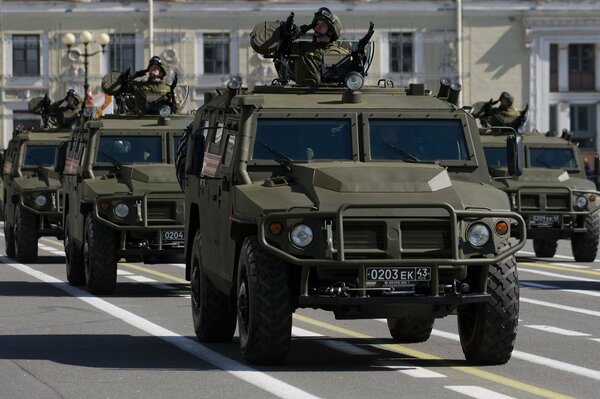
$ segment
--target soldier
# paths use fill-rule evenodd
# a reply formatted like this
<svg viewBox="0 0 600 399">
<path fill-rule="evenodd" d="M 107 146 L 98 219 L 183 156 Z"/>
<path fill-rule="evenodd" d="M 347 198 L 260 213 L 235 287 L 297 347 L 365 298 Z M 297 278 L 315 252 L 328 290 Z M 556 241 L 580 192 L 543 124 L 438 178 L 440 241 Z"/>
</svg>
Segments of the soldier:
<svg viewBox="0 0 600 399">
<path fill-rule="evenodd" d="M 129 82 L 129 86 L 132 93 L 135 97 L 135 107 L 138 112 L 144 113 L 146 105 L 146 96 L 149 94 L 155 94 L 168 95 L 171 91 L 171 87 L 165 83 L 163 79 L 166 75 L 166 71 L 161 58 L 157 56 L 153 56 L 150 60 L 147 68 L 136 72 L 128 77 L 131 79 L 135 79 L 148 74 L 148 79 L 145 81 L 133 81 Z"/>
<path fill-rule="evenodd" d="M 500 106 L 489 109 L 488 120 L 489 126 L 512 126 L 516 120 L 520 117 L 521 113 L 516 109 L 513 106 L 514 99 L 512 95 L 505 91 L 504 90 L 496 102 L 500 102 Z"/>
<path fill-rule="evenodd" d="M 72 89 L 69 89 L 63 99 L 53 102 L 49 108 L 49 114 L 55 117 L 58 125 L 58 127 L 68 128 L 72 126 L 73 122 L 79 117 L 81 108 L 82 100 L 80 96 Z"/>
<path fill-rule="evenodd" d="M 317 85 L 321 83 L 321 72 L 325 57 L 330 56 L 340 59 L 350 52 L 337 41 L 341 33 L 342 25 L 340 19 L 327 8 L 323 7 L 316 12 L 310 25 L 306 29 L 296 28 L 293 36 L 294 40 L 300 37 L 309 30 L 313 28 L 313 38 L 312 42 L 302 41 L 292 43 L 290 50 L 290 57 L 293 62 L 292 77 L 295 82 L 300 85 Z M 263 22 L 255 26 L 252 35 L 252 47 L 261 54 L 268 55 L 274 54 L 278 47 L 272 45 L 273 39 L 279 32 L 271 31 L 263 32 L 271 23 Z"/>
</svg>

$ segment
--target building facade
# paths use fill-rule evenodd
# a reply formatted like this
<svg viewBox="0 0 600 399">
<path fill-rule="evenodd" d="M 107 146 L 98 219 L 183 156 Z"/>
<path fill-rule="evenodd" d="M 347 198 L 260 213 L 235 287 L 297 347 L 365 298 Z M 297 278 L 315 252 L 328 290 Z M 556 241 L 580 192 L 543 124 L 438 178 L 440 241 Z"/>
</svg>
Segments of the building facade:
<svg viewBox="0 0 600 399">
<path fill-rule="evenodd" d="M 447 77 L 462 84 L 461 104 L 465 105 L 497 98 L 503 90 L 514 94 L 516 108 L 530 107 L 529 128 L 541 131 L 570 129 L 583 149 L 593 152 L 600 150 L 600 1 L 497 1 L 493 0 L 369 1 L 201 1 L 183 0 L 161 1 L 0 1 L 0 147 L 5 147 L 16 124 L 35 125 L 39 120 L 27 112 L 27 103 L 33 97 L 49 94 L 52 99 L 61 99 L 70 88 L 83 93 L 84 68 L 83 46 L 78 40 L 69 54 L 61 38 L 69 31 L 77 35 L 85 29 L 97 37 L 102 33 L 109 34 L 111 41 L 102 52 L 90 57 L 88 77 L 92 94 L 100 93 L 101 77 L 108 72 L 144 69 L 151 55 L 160 55 L 169 67 L 168 81 L 177 73 L 180 85 L 189 86 L 188 109 L 193 109 L 202 104 L 204 92 L 223 86 L 234 75 L 241 75 L 246 85 L 267 84 L 276 77 L 272 61 L 255 54 L 249 44 L 249 35 L 256 23 L 265 20 L 285 19 L 293 10 L 298 25 L 309 23 L 314 12 L 321 6 L 328 6 L 343 22 L 342 40 L 354 42 L 364 35 L 371 20 L 375 23 L 373 62 L 369 71 L 368 82 L 376 85 L 379 79 L 391 79 L 397 86 L 419 81 L 435 92 L 440 78 Z M 100 46 L 94 42 L 88 45 L 90 52 L 100 51 Z"/>
</svg>

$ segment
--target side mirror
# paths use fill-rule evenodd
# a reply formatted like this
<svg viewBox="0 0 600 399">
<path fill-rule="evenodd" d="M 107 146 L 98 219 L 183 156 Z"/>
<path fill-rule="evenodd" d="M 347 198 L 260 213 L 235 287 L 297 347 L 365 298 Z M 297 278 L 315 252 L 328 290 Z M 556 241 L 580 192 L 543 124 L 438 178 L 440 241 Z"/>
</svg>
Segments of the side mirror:
<svg viewBox="0 0 600 399">
<path fill-rule="evenodd" d="M 512 134 L 507 137 L 506 151 L 507 155 L 507 163 L 508 173 L 510 177 L 522 175 L 525 164 L 524 155 L 524 146 L 522 136 L 516 134 Z"/>
<path fill-rule="evenodd" d="M 60 175 L 62 175 L 65 167 L 67 151 L 68 146 L 68 142 L 61 142 L 58 147 L 56 158 L 54 164 L 54 171 Z"/>
<path fill-rule="evenodd" d="M 204 135 L 199 132 L 197 132 L 191 136 L 188 144 L 186 156 L 186 162 L 185 171 L 186 175 L 200 176 L 201 171 L 203 166 L 203 162 L 205 146 L 205 140 Z"/>
</svg>

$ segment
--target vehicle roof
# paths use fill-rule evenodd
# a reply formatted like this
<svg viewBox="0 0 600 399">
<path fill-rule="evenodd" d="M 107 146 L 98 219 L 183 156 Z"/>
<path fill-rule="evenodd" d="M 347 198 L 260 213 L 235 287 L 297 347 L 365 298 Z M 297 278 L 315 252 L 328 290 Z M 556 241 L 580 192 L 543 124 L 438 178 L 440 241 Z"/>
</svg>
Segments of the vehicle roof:
<svg viewBox="0 0 600 399">
<path fill-rule="evenodd" d="M 28 131 L 23 131 L 18 133 L 17 137 L 27 138 L 31 142 L 60 142 L 68 140 L 70 136 L 70 129 L 50 129 L 46 130 L 42 129 L 35 129 Z"/>
<path fill-rule="evenodd" d="M 175 132 L 182 132 L 185 127 L 193 121 L 194 116 L 190 114 L 191 115 L 176 115 L 172 116 L 167 119 L 167 124 L 162 125 L 158 123 L 159 117 L 157 116 L 129 116 L 111 115 L 105 116 L 101 119 L 103 126 L 102 130 L 130 131 L 134 130 L 138 132 L 141 130 L 151 132 Z"/>
<path fill-rule="evenodd" d="M 523 139 L 523 143 L 526 145 L 534 144 L 543 145 L 548 145 L 569 146 L 574 144 L 567 140 L 557 136 L 547 136 L 541 133 L 527 133 L 522 135 Z M 506 135 L 497 135 L 481 134 L 481 140 L 483 144 L 494 143 L 505 145 L 506 141 Z"/>
<path fill-rule="evenodd" d="M 248 96 L 262 97 L 263 101 L 262 109 L 321 109 L 325 108 L 332 109 L 375 109 L 379 111 L 390 111 L 399 109 L 416 110 L 431 110 L 448 111 L 456 108 L 444 100 L 430 95 L 408 95 L 405 88 L 386 88 L 374 86 L 364 87 L 360 90 L 362 101 L 357 103 L 342 102 L 342 95 L 347 89 L 340 87 L 321 87 L 317 88 L 295 87 L 257 86 L 252 93 L 240 95 L 241 97 Z"/>
</svg>

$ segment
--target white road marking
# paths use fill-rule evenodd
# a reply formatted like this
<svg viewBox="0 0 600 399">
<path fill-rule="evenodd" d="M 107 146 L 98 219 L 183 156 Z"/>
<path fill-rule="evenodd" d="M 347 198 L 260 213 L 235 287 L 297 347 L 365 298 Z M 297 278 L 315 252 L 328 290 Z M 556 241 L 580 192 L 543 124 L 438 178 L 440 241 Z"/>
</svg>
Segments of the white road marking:
<svg viewBox="0 0 600 399">
<path fill-rule="evenodd" d="M 525 325 L 525 327 L 540 330 L 546 332 L 553 333 L 561 335 L 570 336 L 591 336 L 591 334 L 583 333 L 575 331 L 560 328 L 546 325 Z"/>
<path fill-rule="evenodd" d="M 558 266 L 567 267 L 565 268 L 584 269 L 588 269 L 591 267 L 589 266 L 580 265 L 568 263 L 549 262 L 548 262 L 548 264 Z"/>
<path fill-rule="evenodd" d="M 577 375 L 600 381 L 600 371 L 583 367 L 560 361 L 549 358 L 528 353 L 517 350 L 513 350 L 512 357 L 528 362 Z M 432 335 L 456 341 L 460 341 L 459 335 L 435 329 L 432 330 Z"/>
<path fill-rule="evenodd" d="M 281 398 L 306 398 L 310 399 L 318 397 L 311 394 L 285 382 L 277 379 L 246 365 L 224 356 L 206 347 L 198 342 L 180 335 L 139 316 L 79 289 L 51 276 L 36 270 L 26 265 L 14 262 L 9 258 L 0 256 L 0 262 L 5 264 L 44 282 L 48 283 L 82 301 L 135 327 L 167 342 L 211 364 L 244 381 Z"/>
<path fill-rule="evenodd" d="M 373 355 L 376 353 L 370 350 L 365 349 L 355 345 L 350 344 L 344 341 L 333 340 L 329 339 L 322 340 L 318 340 L 317 342 L 338 351 L 343 352 L 347 354 L 354 355 Z M 292 329 L 292 335 L 299 337 L 324 337 L 324 335 L 303 329 L 299 327 L 293 326 Z"/>
<path fill-rule="evenodd" d="M 444 386 L 446 388 L 465 395 L 472 398 L 479 399 L 514 399 L 513 397 L 501 394 L 491 390 L 482 387 L 476 386 Z"/>
<path fill-rule="evenodd" d="M 559 287 L 551 285 L 531 282 L 525 281 L 519 281 L 521 286 L 537 288 L 546 289 L 555 289 L 562 292 L 567 292 L 591 296 L 600 297 L 600 291 L 583 290 L 565 289 L 559 289 Z"/>
<path fill-rule="evenodd" d="M 544 301 L 542 301 L 526 298 L 521 297 L 520 302 L 528 303 L 541 306 L 570 311 L 572 312 L 584 314 L 593 316 L 600 317 L 600 312 L 591 310 L 562 305 Z"/>
<path fill-rule="evenodd" d="M 600 280 L 581 277 L 578 277 L 561 274 L 556 273 L 537 270 L 530 269 L 521 267 L 518 267 L 518 271 L 521 272 L 526 272 L 534 274 L 542 275 L 546 276 L 564 278 L 562 279 L 567 279 L 579 281 L 594 282 L 600 282 Z"/>
<path fill-rule="evenodd" d="M 117 269 L 117 275 L 125 276 L 129 276 L 134 274 L 133 273 L 125 270 Z"/>
<path fill-rule="evenodd" d="M 405 362 L 396 362 L 392 365 L 383 364 L 379 364 L 383 367 L 394 370 L 414 378 L 447 378 L 447 376 L 440 373 L 417 366 L 413 366 L 409 364 L 401 365 Z"/>
<path fill-rule="evenodd" d="M 168 264 L 170 265 L 178 267 L 185 269 L 186 265 L 185 263 L 170 263 L 172 264 Z"/>
<path fill-rule="evenodd" d="M 600 338 L 589 338 L 593 341 L 600 342 Z"/>
<path fill-rule="evenodd" d="M 125 276 L 125 278 L 127 278 L 137 282 L 144 283 L 158 283 L 156 280 L 148 278 L 149 277 L 135 275 L 131 275 L 129 276 Z"/>
</svg>

